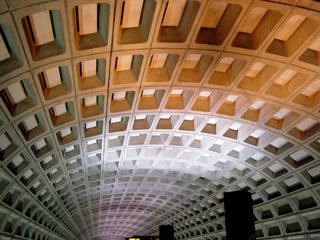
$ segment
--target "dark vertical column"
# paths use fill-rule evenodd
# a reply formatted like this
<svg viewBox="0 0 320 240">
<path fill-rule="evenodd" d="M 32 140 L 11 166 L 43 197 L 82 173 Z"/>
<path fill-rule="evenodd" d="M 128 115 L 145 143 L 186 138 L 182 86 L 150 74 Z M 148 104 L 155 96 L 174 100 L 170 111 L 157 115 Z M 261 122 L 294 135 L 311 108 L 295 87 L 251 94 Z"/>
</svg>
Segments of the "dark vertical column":
<svg viewBox="0 0 320 240">
<path fill-rule="evenodd" d="M 161 225 L 159 226 L 160 240 L 174 240 L 174 227 L 171 225 Z"/>
<path fill-rule="evenodd" d="M 227 238 L 227 240 L 256 240 L 255 233 L 254 218 L 253 211 L 251 193 L 244 191 L 236 191 L 234 192 L 225 192 L 224 195 L 225 219 Z"/>
</svg>

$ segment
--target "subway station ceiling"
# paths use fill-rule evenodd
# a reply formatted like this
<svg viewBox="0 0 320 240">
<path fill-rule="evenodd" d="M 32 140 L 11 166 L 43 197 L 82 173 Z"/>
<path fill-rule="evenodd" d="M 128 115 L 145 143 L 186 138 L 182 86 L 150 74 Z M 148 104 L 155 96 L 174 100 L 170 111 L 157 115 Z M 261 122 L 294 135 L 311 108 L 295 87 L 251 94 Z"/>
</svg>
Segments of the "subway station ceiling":
<svg viewBox="0 0 320 240">
<path fill-rule="evenodd" d="M 256 234 L 258 239 L 320 240 L 320 121 L 320 2 L 310 0 L 280 0 L 276 1 L 240 0 L 82 0 L 74 1 L 24 0 L 0 0 L 0 239 L 11 239 L 97 239 L 108 236 L 126 237 L 135 234 L 157 234 L 159 224 L 174 224 L 176 239 L 220 240 L 225 239 L 223 192 L 245 189 L 252 193 L 256 223 Z"/>
</svg>

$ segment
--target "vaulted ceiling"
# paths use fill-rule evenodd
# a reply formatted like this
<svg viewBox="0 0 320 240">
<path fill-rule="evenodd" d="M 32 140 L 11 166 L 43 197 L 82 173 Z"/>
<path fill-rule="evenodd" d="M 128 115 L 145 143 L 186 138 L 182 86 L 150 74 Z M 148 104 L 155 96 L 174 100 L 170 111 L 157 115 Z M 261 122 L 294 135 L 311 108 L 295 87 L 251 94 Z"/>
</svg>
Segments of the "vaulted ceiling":
<svg viewBox="0 0 320 240">
<path fill-rule="evenodd" d="M 223 192 L 245 189 L 252 193 L 257 239 L 320 239 L 320 130 L 320 2 L 310 0 L 278 0 L 270 1 L 248 0 L 62 0 L 0 0 L 0 237 L 10 236 L 14 239 L 94 239 L 149 234 L 157 234 L 159 224 L 174 224 L 176 239 L 225 239 Z"/>
</svg>

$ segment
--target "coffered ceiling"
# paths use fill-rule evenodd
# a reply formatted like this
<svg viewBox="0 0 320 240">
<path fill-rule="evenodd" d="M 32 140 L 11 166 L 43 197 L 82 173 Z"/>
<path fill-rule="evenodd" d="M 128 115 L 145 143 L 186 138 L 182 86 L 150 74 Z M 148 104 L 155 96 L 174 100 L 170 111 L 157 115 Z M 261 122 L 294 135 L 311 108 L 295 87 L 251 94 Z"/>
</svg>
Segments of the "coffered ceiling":
<svg viewBox="0 0 320 240">
<path fill-rule="evenodd" d="M 174 224 L 176 239 L 225 239 L 223 192 L 245 189 L 252 193 L 257 239 L 320 239 L 320 121 L 320 2 L 310 0 L 280 0 L 276 1 L 242 0 L 59 0 L 0 0 L 0 220 L 0 238 L 7 236 L 13 239 L 109 239 L 134 235 L 157 234 L 159 224 Z"/>
</svg>

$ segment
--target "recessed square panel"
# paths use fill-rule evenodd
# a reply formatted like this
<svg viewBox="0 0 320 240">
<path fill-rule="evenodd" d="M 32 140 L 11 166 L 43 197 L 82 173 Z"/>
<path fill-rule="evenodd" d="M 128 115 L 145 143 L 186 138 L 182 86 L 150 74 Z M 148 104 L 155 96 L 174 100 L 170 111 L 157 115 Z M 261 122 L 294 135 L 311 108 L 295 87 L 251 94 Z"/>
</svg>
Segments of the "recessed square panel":
<svg viewBox="0 0 320 240">
<path fill-rule="evenodd" d="M 266 132 L 260 129 L 258 129 L 256 130 L 252 133 L 249 135 L 255 138 L 259 138 Z"/>
<path fill-rule="evenodd" d="M 122 28 L 135 28 L 139 26 L 140 22 L 141 14 L 144 1 L 145 0 L 125 0 L 124 5 L 124 7 L 122 19 Z"/>
<path fill-rule="evenodd" d="M 59 67 L 54 67 L 56 68 L 47 69 L 49 70 L 44 71 L 44 73 L 46 85 L 48 88 L 52 88 L 61 84 L 61 77 Z"/>
<path fill-rule="evenodd" d="M 270 145 L 271 145 L 277 148 L 282 148 L 280 147 L 284 146 L 287 142 L 288 141 L 282 138 L 279 137 L 277 138 L 270 143 Z"/>
<path fill-rule="evenodd" d="M 29 179 L 34 173 L 31 169 L 27 170 L 23 175 L 23 176 L 25 179 Z"/>
<path fill-rule="evenodd" d="M 89 122 L 85 123 L 85 128 L 88 129 L 93 128 L 97 126 L 97 122 L 95 121 L 91 121 L 93 122 Z"/>
<path fill-rule="evenodd" d="M 122 56 L 118 56 L 116 60 L 117 61 L 116 66 L 116 71 L 127 71 L 131 69 L 132 59 L 133 61 L 133 55 L 124 55 Z"/>
<path fill-rule="evenodd" d="M 310 176 L 314 178 L 319 177 L 320 175 L 320 165 L 318 166 L 317 166 L 308 170 L 307 171 Z"/>
<path fill-rule="evenodd" d="M 35 36 L 35 40 L 37 45 L 41 45 L 54 41 L 54 36 L 53 32 L 51 19 L 49 11 L 44 11 L 36 13 L 35 13 L 30 16 L 30 19 L 34 36 Z"/>
<path fill-rule="evenodd" d="M 265 102 L 261 100 L 258 100 L 254 102 L 250 107 L 250 109 L 258 110 L 262 108 L 264 106 Z"/>
<path fill-rule="evenodd" d="M 291 110 L 286 108 L 282 108 L 275 114 L 274 114 L 273 118 L 278 119 L 284 119 L 291 111 Z"/>
<path fill-rule="evenodd" d="M 243 124 L 237 123 L 233 123 L 229 128 L 236 131 L 240 129 L 242 125 Z"/>
<path fill-rule="evenodd" d="M 296 71 L 292 70 L 288 69 L 290 70 L 285 70 L 277 79 L 276 77 L 275 83 L 282 86 L 286 85 L 292 78 L 294 78 L 297 73 Z"/>
<path fill-rule="evenodd" d="M 143 94 L 141 95 L 146 96 L 153 96 L 155 92 L 155 89 L 145 89 L 144 91 L 143 89 Z"/>
<path fill-rule="evenodd" d="M 207 98 L 211 95 L 211 91 L 201 91 L 199 94 L 200 97 L 204 97 Z"/>
<path fill-rule="evenodd" d="M 305 21 L 306 17 L 301 15 L 294 15 L 290 17 L 282 27 L 276 34 L 275 38 L 284 42 L 288 41 L 288 40 L 294 32 L 298 29 L 301 24 Z"/>
<path fill-rule="evenodd" d="M 116 123 L 121 122 L 122 118 L 120 117 L 113 117 L 110 119 L 110 123 Z"/>
<path fill-rule="evenodd" d="M 24 120 L 24 124 L 26 128 L 27 131 L 29 131 L 38 126 L 38 124 L 37 120 L 35 116 L 30 116 L 32 117 L 29 117 Z"/>
<path fill-rule="evenodd" d="M 21 82 L 17 82 L 12 84 L 7 87 L 8 90 L 13 103 L 17 104 L 21 102 L 26 99 L 26 95 Z"/>
<path fill-rule="evenodd" d="M 250 78 L 254 78 L 262 71 L 266 64 L 264 63 L 257 62 L 259 63 L 255 63 L 249 70 L 246 75 L 246 76 Z"/>
<path fill-rule="evenodd" d="M 170 94 L 175 95 L 180 95 L 184 92 L 183 91 L 182 89 L 173 89 L 175 90 L 171 90 Z"/>
<path fill-rule="evenodd" d="M 85 97 L 84 100 L 84 105 L 87 106 L 85 107 L 92 106 L 96 105 L 97 101 L 97 96 L 87 96 L 89 97 Z"/>
<path fill-rule="evenodd" d="M 97 18 L 98 17 L 97 12 L 97 4 L 95 3 L 91 4 L 86 4 L 80 5 L 78 6 L 79 22 L 79 31 L 80 35 L 84 35 L 94 33 L 98 32 L 97 31 L 97 27 L 98 23 Z"/>
<path fill-rule="evenodd" d="M 17 168 L 24 160 L 24 159 L 21 155 L 20 153 L 19 155 L 15 156 L 12 161 L 11 161 L 15 168 L 16 167 Z"/>
<path fill-rule="evenodd" d="M 210 6 L 208 6 L 208 10 L 202 22 L 201 26 L 205 28 L 216 28 L 220 21 L 228 5 L 227 3 L 223 2 L 218 2 L 214 1 L 216 2 L 212 2 Z"/>
<path fill-rule="evenodd" d="M 66 128 L 61 130 L 60 129 L 60 133 L 61 137 L 64 137 L 72 133 L 71 128 Z"/>
<path fill-rule="evenodd" d="M 265 157 L 265 155 L 261 153 L 256 153 L 252 155 L 251 158 L 257 161 L 260 161 L 264 159 Z"/>
<path fill-rule="evenodd" d="M 179 25 L 181 18 L 183 14 L 184 10 L 187 0 L 170 0 L 168 3 L 164 17 L 163 21 L 162 22 L 162 26 L 172 26 L 174 27 Z"/>
<path fill-rule="evenodd" d="M 10 54 L 3 38 L 1 34 L 0 35 L 0 61 L 2 61 L 6 59 L 10 58 Z"/>
<path fill-rule="evenodd" d="M 313 127 L 314 126 L 319 122 L 315 120 L 310 118 L 307 118 L 297 124 L 296 127 L 298 129 L 301 131 L 306 131 Z"/>
<path fill-rule="evenodd" d="M 227 72 L 227 71 L 231 65 L 234 61 L 236 59 L 228 57 L 223 57 L 220 61 L 218 65 L 216 66 L 215 71 L 220 72 Z"/>
<path fill-rule="evenodd" d="M 57 168 L 53 168 L 50 172 L 51 175 L 59 171 L 58 170 Z"/>
<path fill-rule="evenodd" d="M 51 160 L 52 162 L 53 158 L 52 155 L 45 157 L 42 162 L 45 164 L 48 164 Z"/>
<path fill-rule="evenodd" d="M 299 150 L 291 154 L 290 153 L 290 157 L 296 161 L 297 162 L 302 160 L 309 156 L 309 153 L 302 149 Z"/>
<path fill-rule="evenodd" d="M 306 96 L 309 97 L 313 96 L 316 93 L 320 91 L 320 79 L 318 79 L 314 81 L 305 88 L 301 93 L 301 94 Z"/>
<path fill-rule="evenodd" d="M 238 98 L 238 96 L 236 95 L 229 95 L 226 99 L 227 102 L 234 103 Z"/>
<path fill-rule="evenodd" d="M 137 120 L 141 120 L 146 119 L 147 115 L 143 114 L 138 114 L 140 115 L 136 115 L 135 118 Z"/>
<path fill-rule="evenodd" d="M 0 137 L 0 150 L 2 151 L 6 149 L 7 147 L 11 145 L 11 141 L 9 139 L 6 135 L 7 134 L 1 134 Z"/>
<path fill-rule="evenodd" d="M 35 143 L 35 146 L 38 151 L 39 150 L 46 146 L 47 144 L 45 140 L 46 139 L 42 139 L 38 141 Z"/>
<path fill-rule="evenodd" d="M 60 103 L 62 104 L 59 104 L 53 107 L 54 113 L 55 116 L 59 116 L 67 112 L 66 105 L 65 103 Z"/>
<path fill-rule="evenodd" d="M 283 168 L 279 163 L 276 163 L 268 167 L 273 173 L 277 173 L 281 171 Z"/>
<path fill-rule="evenodd" d="M 70 152 L 74 150 L 75 150 L 75 146 L 73 145 L 71 146 L 69 146 L 65 148 L 65 152 Z"/>
<path fill-rule="evenodd" d="M 79 64 L 81 64 L 81 75 L 82 77 L 86 77 L 95 76 L 97 73 L 97 59 L 93 59 L 89 60 L 83 61 Z"/>
<path fill-rule="evenodd" d="M 152 60 L 151 60 L 149 68 L 163 68 L 165 64 L 166 60 L 168 56 L 168 54 L 164 53 L 158 53 L 160 54 L 155 54 L 152 56 Z"/>
<path fill-rule="evenodd" d="M 97 141 L 98 140 L 95 139 L 87 141 L 87 145 L 91 145 L 97 143 Z"/>
<path fill-rule="evenodd" d="M 201 54 L 189 54 L 184 60 L 182 64 L 182 68 L 187 69 L 195 69 L 197 65 L 201 58 Z"/>
<path fill-rule="evenodd" d="M 113 95 L 113 99 L 116 100 L 125 99 L 126 95 L 126 92 L 124 91 L 120 92 L 114 92 Z"/>
<path fill-rule="evenodd" d="M 298 179 L 296 177 L 292 177 L 290 178 L 289 178 L 285 180 L 284 179 L 284 183 L 289 187 L 292 187 L 299 184 L 300 183 Z"/>
</svg>

